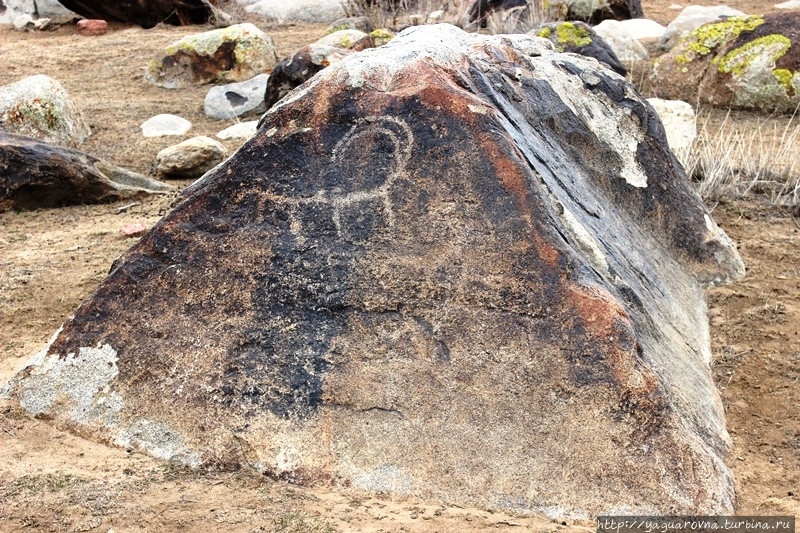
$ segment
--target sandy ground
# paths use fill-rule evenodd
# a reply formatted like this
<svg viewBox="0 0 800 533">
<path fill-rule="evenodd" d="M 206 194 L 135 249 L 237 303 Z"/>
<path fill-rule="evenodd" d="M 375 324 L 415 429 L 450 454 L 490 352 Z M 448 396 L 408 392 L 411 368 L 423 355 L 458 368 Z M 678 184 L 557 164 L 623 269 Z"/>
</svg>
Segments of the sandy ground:
<svg viewBox="0 0 800 533">
<path fill-rule="evenodd" d="M 592 529 L 573 524 L 558 524 L 541 517 L 522 517 L 481 509 L 468 509 L 431 502 L 368 497 L 316 488 L 302 488 L 245 473 L 187 472 L 147 457 L 96 444 L 60 431 L 9 406 L 0 403 L 0 530 L 71 531 L 446 531 L 527 530 L 549 532 Z M 757 198 L 716 205 L 714 217 L 738 243 L 749 272 L 743 281 L 709 291 L 715 377 L 722 391 L 735 448 L 728 461 L 737 479 L 740 514 L 800 514 L 800 416 L 797 410 L 800 373 L 800 229 L 797 219 Z M 212 135 L 235 122 L 209 120 L 201 110 L 207 87 L 174 91 L 156 88 L 142 79 L 146 63 L 160 49 L 178 38 L 204 29 L 160 27 L 149 30 L 114 24 L 107 36 L 82 38 L 69 27 L 46 33 L 19 33 L 0 28 L 0 85 L 42 72 L 60 80 L 88 120 L 94 133 L 81 148 L 90 154 L 147 174 L 160 149 L 195 135 Z M 166 212 L 177 193 L 148 199 L 130 207 L 119 204 L 0 214 L 0 382 L 4 382 L 28 357 L 40 349 L 68 315 L 103 280 L 113 260 L 134 242 L 119 235 L 122 225 L 138 221 L 150 227 Z M 185 137 L 143 139 L 138 125 L 157 113 L 177 113 L 195 124 Z M 321 36 L 325 26 L 272 27 L 257 23 L 274 38 L 280 57 Z M 646 14 L 665 24 L 677 13 L 667 1 L 644 2 Z M 765 10 L 761 1 L 730 1 L 726 4 L 753 13 Z M 736 126 L 748 129 L 757 119 L 743 114 Z M 226 142 L 229 149 L 237 149 L 237 142 Z M 178 189 L 189 182 L 174 182 Z"/>
</svg>

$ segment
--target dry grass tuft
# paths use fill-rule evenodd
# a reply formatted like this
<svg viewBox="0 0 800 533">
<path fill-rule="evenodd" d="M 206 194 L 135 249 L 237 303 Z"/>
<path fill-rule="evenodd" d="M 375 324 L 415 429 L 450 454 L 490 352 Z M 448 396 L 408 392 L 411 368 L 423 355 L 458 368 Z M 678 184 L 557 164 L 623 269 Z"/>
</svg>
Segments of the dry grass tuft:
<svg viewBox="0 0 800 533">
<path fill-rule="evenodd" d="M 693 147 L 683 159 L 687 174 L 697 182 L 700 194 L 706 201 L 717 202 L 726 198 L 741 198 L 751 194 L 762 194 L 768 196 L 772 204 L 796 208 L 800 202 L 800 163 L 797 158 L 800 153 L 800 124 L 795 120 L 797 111 L 782 128 L 768 117 L 758 120 L 756 127 L 740 129 L 729 111 L 719 127 L 712 127 L 709 113 L 701 113 L 702 119 L 697 120 L 702 125 Z"/>
</svg>

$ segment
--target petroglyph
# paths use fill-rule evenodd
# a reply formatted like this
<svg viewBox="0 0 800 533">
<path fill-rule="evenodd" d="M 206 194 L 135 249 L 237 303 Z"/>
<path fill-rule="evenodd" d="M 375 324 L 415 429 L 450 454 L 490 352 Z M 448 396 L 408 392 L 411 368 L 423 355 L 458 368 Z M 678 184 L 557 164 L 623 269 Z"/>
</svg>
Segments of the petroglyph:
<svg viewBox="0 0 800 533">
<path fill-rule="evenodd" d="M 381 226 L 390 228 L 394 226 L 394 214 L 390 195 L 391 187 L 398 177 L 403 175 L 410 156 L 413 143 L 413 134 L 407 123 L 400 118 L 371 116 L 358 121 L 335 146 L 332 153 L 330 173 L 343 175 L 344 179 L 332 180 L 345 185 L 328 190 L 322 189 L 309 198 L 295 199 L 281 197 L 278 201 L 291 204 L 294 208 L 291 214 L 290 229 L 299 241 L 303 241 L 304 226 L 297 214 L 297 210 L 309 205 L 329 208 L 338 238 L 353 241 L 362 241 L 371 234 L 369 226 L 374 230 Z M 372 154 L 372 158 L 364 158 L 359 155 L 366 151 Z"/>
</svg>

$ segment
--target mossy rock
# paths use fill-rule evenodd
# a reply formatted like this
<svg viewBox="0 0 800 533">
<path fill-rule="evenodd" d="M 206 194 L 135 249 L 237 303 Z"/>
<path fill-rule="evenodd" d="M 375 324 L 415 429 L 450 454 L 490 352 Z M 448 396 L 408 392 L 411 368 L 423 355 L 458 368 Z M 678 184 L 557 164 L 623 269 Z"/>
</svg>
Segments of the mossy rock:
<svg viewBox="0 0 800 533">
<path fill-rule="evenodd" d="M 148 81 L 166 88 L 177 88 L 208 83 L 225 83 L 245 81 L 274 68 L 277 62 L 277 57 L 271 37 L 249 22 L 184 37 L 165 48 L 164 54 L 151 60 L 145 77 Z"/>
<path fill-rule="evenodd" d="M 758 110 L 766 112 L 792 112 L 800 103 L 800 12 L 747 17 L 735 17 L 723 22 L 702 26 L 683 39 L 673 51 L 656 61 L 651 78 L 658 89 L 659 97 L 701 102 L 716 106 Z"/>
<path fill-rule="evenodd" d="M 575 53 L 589 57 L 592 57 L 605 64 L 621 75 L 625 76 L 626 70 L 621 63 L 609 45 L 587 24 L 579 22 L 562 22 L 560 23 L 550 23 L 542 24 L 529 32 L 529 34 L 550 40 L 557 51 L 562 52 Z"/>
<path fill-rule="evenodd" d="M 362 39 L 367 36 L 367 33 L 356 29 L 343 29 L 326 35 L 317 41 L 316 44 L 344 49 L 348 49 L 352 48 L 354 44 L 358 42 Z"/>
<path fill-rule="evenodd" d="M 327 35 L 343 30 L 355 29 L 365 33 L 369 33 L 375 29 L 370 20 L 366 17 L 345 17 L 337 20 L 330 24 L 325 31 L 325 35 Z"/>
<path fill-rule="evenodd" d="M 58 81 L 43 75 L 35 75 L 5 86 L 0 86 L 0 131 L 33 137 L 55 145 L 70 147 L 78 147 L 91 133 L 88 124 L 63 87 Z"/>
</svg>

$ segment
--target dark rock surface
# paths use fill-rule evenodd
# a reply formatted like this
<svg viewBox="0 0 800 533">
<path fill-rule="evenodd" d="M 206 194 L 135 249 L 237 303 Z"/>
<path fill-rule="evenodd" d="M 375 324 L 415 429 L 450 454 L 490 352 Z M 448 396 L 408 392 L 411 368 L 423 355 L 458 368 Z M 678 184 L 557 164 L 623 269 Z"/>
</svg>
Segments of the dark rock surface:
<svg viewBox="0 0 800 533">
<path fill-rule="evenodd" d="M 626 20 L 640 18 L 645 18 L 641 4 L 641 0 L 609 0 L 605 2 L 602 2 L 600 8 L 593 11 L 591 15 L 586 22 L 592 25 L 598 24 L 604 20 Z"/>
<path fill-rule="evenodd" d="M 716 226 L 669 149 L 656 113 L 625 80 L 578 56 L 553 53 L 549 42 L 528 36 L 474 36 L 442 24 L 409 29 L 387 46 L 348 56 L 286 97 L 263 117 L 259 133 L 229 159 L 184 192 L 181 203 L 114 264 L 110 276 L 4 391 L 31 413 L 94 438 L 193 466 L 247 467 L 288 480 L 549 514 L 555 518 L 586 518 L 611 511 L 650 514 L 724 514 L 733 512 L 733 479 L 722 459 L 729 447 L 722 406 L 711 378 L 708 325 L 702 285 L 744 275 L 734 243 Z"/>
<path fill-rule="evenodd" d="M 124 199 L 140 198 L 147 195 L 172 190 L 170 186 L 136 173 L 126 170 L 73 149 L 54 146 L 30 137 L 0 132 L 0 212 L 11 209 L 24 210 L 72 205 L 112 202 Z"/>
<path fill-rule="evenodd" d="M 133 0 L 112 1 L 92 0 L 58 0 L 63 6 L 88 19 L 99 19 L 133 23 L 140 25 L 145 28 L 150 28 L 160 23 L 175 25 L 209 24 L 215 24 L 228 19 L 228 15 L 223 12 L 216 7 L 216 0 Z"/>
<path fill-rule="evenodd" d="M 264 99 L 265 109 L 269 109 L 290 91 L 308 80 L 323 69 L 351 54 L 351 50 L 331 46 L 312 44 L 302 48 L 294 54 L 279 61 L 270 74 L 266 87 Z"/>
<path fill-rule="evenodd" d="M 528 0 L 475 0 L 468 13 L 468 18 L 469 22 L 478 22 L 485 27 L 485 20 L 488 15 L 495 11 L 500 11 L 514 8 L 528 6 Z"/>
</svg>

